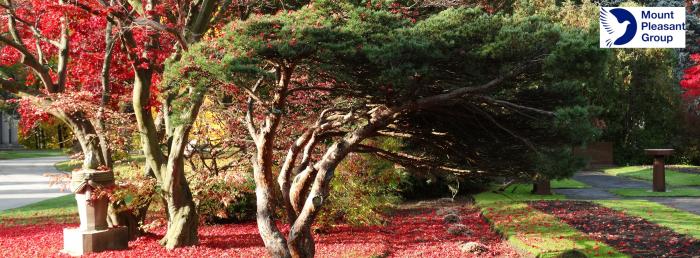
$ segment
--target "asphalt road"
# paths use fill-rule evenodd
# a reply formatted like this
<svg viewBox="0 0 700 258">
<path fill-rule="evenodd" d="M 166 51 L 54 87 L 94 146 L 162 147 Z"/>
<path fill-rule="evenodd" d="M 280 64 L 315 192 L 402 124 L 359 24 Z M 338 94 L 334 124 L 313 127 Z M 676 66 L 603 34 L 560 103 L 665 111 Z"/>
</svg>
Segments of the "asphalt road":
<svg viewBox="0 0 700 258">
<path fill-rule="evenodd" d="M 69 194 L 68 190 L 61 191 L 60 187 L 56 185 L 49 186 L 50 178 L 44 175 L 48 173 L 58 173 L 54 166 L 55 163 L 62 161 L 67 160 L 67 157 L 44 157 L 40 158 L 33 158 L 4 160 L 0 160 L 0 211 L 22 206 L 43 200 Z"/>
</svg>

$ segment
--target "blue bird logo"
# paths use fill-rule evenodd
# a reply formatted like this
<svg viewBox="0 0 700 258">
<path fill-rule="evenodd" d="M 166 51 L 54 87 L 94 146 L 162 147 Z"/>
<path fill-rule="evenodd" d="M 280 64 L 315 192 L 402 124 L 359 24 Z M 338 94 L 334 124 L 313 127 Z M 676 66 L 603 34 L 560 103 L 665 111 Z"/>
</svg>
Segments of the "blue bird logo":
<svg viewBox="0 0 700 258">
<path fill-rule="evenodd" d="M 623 45 L 631 41 L 634 37 L 637 31 L 637 23 L 635 17 L 627 10 L 620 8 L 611 9 L 609 12 L 601 7 L 600 20 L 603 27 L 610 36 L 609 38 L 605 40 L 607 46 L 610 47 L 613 45 Z M 611 19 L 610 13 L 615 19 Z"/>
</svg>

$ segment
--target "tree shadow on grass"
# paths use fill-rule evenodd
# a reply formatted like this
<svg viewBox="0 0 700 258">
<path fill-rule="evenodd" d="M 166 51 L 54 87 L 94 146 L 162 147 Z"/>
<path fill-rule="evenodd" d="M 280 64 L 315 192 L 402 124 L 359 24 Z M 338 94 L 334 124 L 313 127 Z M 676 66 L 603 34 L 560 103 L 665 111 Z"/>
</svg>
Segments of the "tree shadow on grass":
<svg viewBox="0 0 700 258">
<path fill-rule="evenodd" d="M 650 222 L 644 219 L 630 215 L 586 201 L 539 201 L 530 203 L 531 207 L 553 215 L 575 228 L 590 235 L 590 236 L 634 257 L 691 257 L 700 252 L 700 241 L 690 236 L 677 233 L 670 229 Z"/>
</svg>

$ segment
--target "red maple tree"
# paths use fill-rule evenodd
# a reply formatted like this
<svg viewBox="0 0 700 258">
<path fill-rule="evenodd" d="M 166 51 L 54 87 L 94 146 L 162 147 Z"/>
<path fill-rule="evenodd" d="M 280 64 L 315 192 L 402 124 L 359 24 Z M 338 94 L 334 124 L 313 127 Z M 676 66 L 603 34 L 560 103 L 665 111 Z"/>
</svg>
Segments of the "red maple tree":
<svg viewBox="0 0 700 258">
<path fill-rule="evenodd" d="M 689 97 L 695 97 L 700 96 L 700 63 L 690 67 L 684 70 L 684 74 L 683 78 L 680 83 L 681 87 L 685 90 L 685 95 Z M 700 62 L 700 54 L 695 53 L 690 56 L 693 61 L 697 63 Z"/>
<path fill-rule="evenodd" d="M 133 75 L 128 66 L 128 62 L 112 31 L 108 26 L 107 17 L 97 16 L 64 1 L 7 1 L 3 2 L 0 6 L 4 14 L 0 19 L 3 36 L 0 36 L 0 66 L 13 69 L 2 74 L 0 81 L 3 89 L 14 93 L 20 97 L 20 113 L 23 130 L 27 131 L 39 121 L 45 120 L 51 116 L 68 125 L 79 142 L 85 155 L 84 166 L 91 168 L 103 167 L 112 168 L 111 150 L 115 141 L 107 139 L 108 121 L 114 121 L 119 102 L 128 94 L 128 82 Z"/>
</svg>

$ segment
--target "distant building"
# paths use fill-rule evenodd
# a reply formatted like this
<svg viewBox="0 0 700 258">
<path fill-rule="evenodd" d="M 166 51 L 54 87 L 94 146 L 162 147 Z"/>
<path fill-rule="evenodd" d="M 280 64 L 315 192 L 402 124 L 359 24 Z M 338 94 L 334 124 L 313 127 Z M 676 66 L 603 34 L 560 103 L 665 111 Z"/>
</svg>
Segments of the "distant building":
<svg viewBox="0 0 700 258">
<path fill-rule="evenodd" d="M 18 120 L 13 116 L 4 112 L 0 111 L 0 149 L 14 149 L 23 147 L 18 143 L 18 133 L 19 135 L 18 126 Z"/>
</svg>

